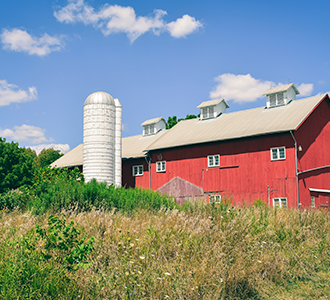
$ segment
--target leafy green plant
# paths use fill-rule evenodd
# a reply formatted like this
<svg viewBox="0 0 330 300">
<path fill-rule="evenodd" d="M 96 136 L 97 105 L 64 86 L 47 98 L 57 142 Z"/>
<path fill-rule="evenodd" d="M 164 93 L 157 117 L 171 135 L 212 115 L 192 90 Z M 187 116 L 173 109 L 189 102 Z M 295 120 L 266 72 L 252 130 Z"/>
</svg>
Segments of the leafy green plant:
<svg viewBox="0 0 330 300">
<path fill-rule="evenodd" d="M 44 248 L 41 253 L 46 260 L 54 259 L 55 260 L 66 265 L 68 270 L 77 270 L 79 267 L 88 268 L 92 262 L 87 261 L 87 256 L 93 251 L 94 237 L 86 240 L 86 236 L 80 237 L 81 231 L 74 226 L 76 225 L 72 221 L 68 224 L 66 224 L 66 219 L 64 213 L 61 219 L 58 215 L 53 216 L 51 215 L 48 219 L 48 228 L 46 229 L 36 225 L 36 232 L 40 239 L 44 240 L 45 242 Z"/>
</svg>

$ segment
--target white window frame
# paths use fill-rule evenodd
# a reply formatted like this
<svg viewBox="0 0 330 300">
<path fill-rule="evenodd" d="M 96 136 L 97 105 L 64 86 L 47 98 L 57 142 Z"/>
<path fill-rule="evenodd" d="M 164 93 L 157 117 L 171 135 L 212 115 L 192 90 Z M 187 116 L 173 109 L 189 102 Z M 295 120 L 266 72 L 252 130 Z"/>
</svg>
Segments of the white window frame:
<svg viewBox="0 0 330 300">
<path fill-rule="evenodd" d="M 274 107 L 282 105 L 286 104 L 285 103 L 284 92 L 282 92 L 278 93 L 269 95 L 269 107 Z M 275 105 L 273 101 L 275 100 Z M 273 98 L 273 99 L 270 98 L 274 97 Z"/>
<path fill-rule="evenodd" d="M 143 176 L 143 165 L 136 165 L 132 167 L 132 171 L 133 177 L 139 176 Z"/>
<path fill-rule="evenodd" d="M 156 163 L 156 172 L 166 172 L 166 161 L 159 161 L 157 162 Z"/>
<path fill-rule="evenodd" d="M 144 135 L 151 135 L 155 133 L 155 124 L 148 124 L 150 125 L 145 125 L 144 128 Z"/>
<path fill-rule="evenodd" d="M 220 155 L 218 154 L 216 155 L 211 155 L 207 156 L 208 166 L 209 167 L 219 167 L 220 165 Z M 216 157 L 218 162 L 216 165 Z"/>
<path fill-rule="evenodd" d="M 271 161 L 284 160 L 286 159 L 286 150 L 285 146 L 281 146 L 283 147 L 275 147 L 270 149 Z M 280 150 L 283 149 L 284 151 L 284 157 L 280 157 Z M 276 156 L 278 157 L 274 157 L 273 152 L 275 149 L 276 151 Z"/>
<path fill-rule="evenodd" d="M 201 108 L 201 119 L 204 119 L 213 118 L 215 114 L 215 106 L 207 106 L 209 107 L 205 107 Z"/>
<path fill-rule="evenodd" d="M 316 207 L 315 204 L 315 196 L 311 196 L 311 208 L 315 208 Z"/>
<path fill-rule="evenodd" d="M 212 204 L 210 203 L 220 204 L 221 200 L 221 195 L 217 194 L 218 195 L 210 195 L 209 198 L 209 203 Z"/>
<path fill-rule="evenodd" d="M 287 208 L 287 198 L 285 197 L 276 197 L 278 198 L 273 198 L 273 205 L 274 209 L 276 207 L 283 208 L 283 207 Z M 279 204 L 278 206 L 275 206 L 275 203 L 277 199 Z M 285 205 L 282 204 L 286 203 L 285 204 Z"/>
</svg>

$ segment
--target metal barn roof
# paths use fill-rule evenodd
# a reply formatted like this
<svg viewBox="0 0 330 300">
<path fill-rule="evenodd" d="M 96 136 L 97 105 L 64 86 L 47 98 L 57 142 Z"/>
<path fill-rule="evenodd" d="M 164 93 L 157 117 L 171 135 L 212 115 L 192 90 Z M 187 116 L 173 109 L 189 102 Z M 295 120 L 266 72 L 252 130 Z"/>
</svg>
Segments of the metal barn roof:
<svg viewBox="0 0 330 300">
<path fill-rule="evenodd" d="M 268 89 L 267 91 L 262 94 L 264 95 L 268 95 L 276 93 L 283 92 L 287 91 L 290 87 L 294 87 L 293 88 L 296 94 L 299 94 L 299 92 L 295 85 L 292 82 L 291 84 L 283 85 L 276 87 Z"/>
<path fill-rule="evenodd" d="M 54 167 L 56 167 L 55 166 L 60 168 L 65 167 L 70 167 L 79 166 L 83 164 L 83 144 L 81 144 L 76 147 L 58 159 L 49 166 Z"/>
<path fill-rule="evenodd" d="M 164 120 L 165 124 L 166 123 L 165 119 L 162 117 L 157 117 L 159 118 L 155 118 L 147 120 L 140 125 L 141 126 L 149 125 L 154 124 L 160 121 L 160 120 Z"/>
<path fill-rule="evenodd" d="M 162 137 L 151 144 L 145 150 L 147 151 L 202 143 L 254 136 L 259 135 L 285 132 L 297 129 L 298 127 L 311 112 L 318 103 L 323 99 L 325 95 L 318 95 L 313 97 L 292 101 L 286 105 L 270 108 L 263 107 L 259 108 L 246 110 L 223 114 L 216 118 L 204 120 L 195 119 L 183 120 L 166 132 Z"/>
<path fill-rule="evenodd" d="M 143 157 L 145 154 L 144 150 L 152 143 L 162 136 L 167 130 L 161 130 L 157 134 L 149 136 L 138 135 L 129 137 L 122 138 L 122 158 L 136 158 Z M 53 167 L 72 167 L 76 166 L 83 165 L 83 144 L 80 144 L 69 152 L 54 162 L 49 166 Z"/>
<path fill-rule="evenodd" d="M 229 106 L 225 100 L 221 98 L 219 98 L 217 99 L 211 100 L 202 102 L 201 104 L 196 107 L 197 108 L 201 108 L 205 107 L 212 106 L 219 104 L 220 102 L 224 102 L 224 103 L 227 109 L 228 107 L 229 109 Z"/>
</svg>

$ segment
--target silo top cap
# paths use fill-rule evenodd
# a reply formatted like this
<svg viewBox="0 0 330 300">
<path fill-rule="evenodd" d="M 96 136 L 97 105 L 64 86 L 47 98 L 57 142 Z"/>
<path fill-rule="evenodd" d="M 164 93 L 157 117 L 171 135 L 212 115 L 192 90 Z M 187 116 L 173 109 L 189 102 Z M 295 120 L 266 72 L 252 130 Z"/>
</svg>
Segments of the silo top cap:
<svg viewBox="0 0 330 300">
<path fill-rule="evenodd" d="M 105 92 L 99 91 L 91 94 L 87 97 L 85 101 L 84 106 L 91 104 L 100 104 L 115 105 L 114 98 L 109 94 Z"/>
</svg>

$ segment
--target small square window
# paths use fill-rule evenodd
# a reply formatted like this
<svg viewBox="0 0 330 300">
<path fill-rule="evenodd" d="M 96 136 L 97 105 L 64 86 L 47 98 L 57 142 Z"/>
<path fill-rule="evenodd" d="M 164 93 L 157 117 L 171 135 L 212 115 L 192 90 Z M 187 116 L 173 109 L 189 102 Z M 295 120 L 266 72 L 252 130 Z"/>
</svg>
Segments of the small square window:
<svg viewBox="0 0 330 300">
<path fill-rule="evenodd" d="M 138 166 L 133 166 L 133 176 L 143 176 L 143 165 L 136 165 Z"/>
<path fill-rule="evenodd" d="M 277 160 L 285 160 L 286 158 L 285 151 L 285 147 L 278 147 L 276 148 L 272 148 L 270 149 L 271 153 L 271 159 L 272 161 Z"/>
<path fill-rule="evenodd" d="M 287 206 L 287 198 L 273 198 L 273 207 L 286 208 Z"/>
<path fill-rule="evenodd" d="M 209 198 L 209 203 L 214 203 L 219 204 L 221 201 L 221 195 L 210 195 Z"/>
<path fill-rule="evenodd" d="M 165 172 L 166 170 L 166 161 L 160 161 L 156 163 L 156 172 Z"/>
<path fill-rule="evenodd" d="M 311 196 L 311 207 L 314 208 L 315 208 L 315 196 Z"/>
<path fill-rule="evenodd" d="M 212 156 L 208 156 L 208 167 L 213 167 L 220 166 L 220 155 L 210 155 Z"/>
</svg>

